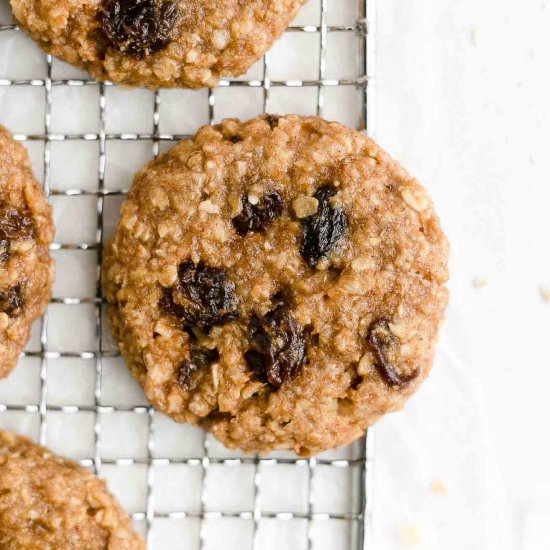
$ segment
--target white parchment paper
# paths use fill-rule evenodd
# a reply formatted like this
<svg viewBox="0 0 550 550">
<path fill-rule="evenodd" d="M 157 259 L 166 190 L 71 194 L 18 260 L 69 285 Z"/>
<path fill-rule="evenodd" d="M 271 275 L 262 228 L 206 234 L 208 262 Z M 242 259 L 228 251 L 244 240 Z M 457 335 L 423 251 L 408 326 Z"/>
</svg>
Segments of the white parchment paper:
<svg viewBox="0 0 550 550">
<path fill-rule="evenodd" d="M 541 298 L 540 287 L 550 286 L 550 216 L 549 109 L 550 75 L 550 6 L 547 1 L 473 1 L 389 0 L 378 5 L 377 139 L 429 187 L 451 243 L 451 302 L 432 376 L 403 412 L 387 417 L 376 427 L 375 521 L 376 549 L 402 549 L 415 538 L 422 550 L 507 549 L 535 550 L 550 547 L 550 448 L 548 436 L 550 372 L 550 305 Z M 444 481 L 448 496 L 437 495 L 429 488 L 434 480 Z"/>
</svg>

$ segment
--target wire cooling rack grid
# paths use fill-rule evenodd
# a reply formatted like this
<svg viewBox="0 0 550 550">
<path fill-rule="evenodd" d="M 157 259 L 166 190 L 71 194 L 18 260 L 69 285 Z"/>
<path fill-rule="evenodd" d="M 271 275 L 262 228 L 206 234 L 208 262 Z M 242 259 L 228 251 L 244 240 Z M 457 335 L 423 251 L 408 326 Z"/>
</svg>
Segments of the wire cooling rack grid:
<svg viewBox="0 0 550 550">
<path fill-rule="evenodd" d="M 43 53 L 12 24 L 7 0 L 0 0 L 0 120 L 28 147 L 34 169 L 53 205 L 57 232 L 52 252 L 57 264 L 57 275 L 49 310 L 37 324 L 19 366 L 8 380 L 0 381 L 0 427 L 14 429 L 89 467 L 106 479 L 153 550 L 202 549 L 362 549 L 369 548 L 372 436 L 309 460 L 296 458 L 292 453 L 275 453 L 261 459 L 226 450 L 210 436 L 192 427 L 176 424 L 150 408 L 136 383 L 130 377 L 109 338 L 98 277 L 103 243 L 115 227 L 119 205 L 130 186 L 133 173 L 153 156 L 170 147 L 172 142 L 194 133 L 199 126 L 231 115 L 249 119 L 261 112 L 316 114 L 366 130 L 373 99 L 368 77 L 372 77 L 374 0 L 311 0 L 272 51 L 240 79 L 222 81 L 217 89 L 193 92 L 184 90 L 123 90 L 109 84 L 98 84 L 81 72 Z"/>
</svg>

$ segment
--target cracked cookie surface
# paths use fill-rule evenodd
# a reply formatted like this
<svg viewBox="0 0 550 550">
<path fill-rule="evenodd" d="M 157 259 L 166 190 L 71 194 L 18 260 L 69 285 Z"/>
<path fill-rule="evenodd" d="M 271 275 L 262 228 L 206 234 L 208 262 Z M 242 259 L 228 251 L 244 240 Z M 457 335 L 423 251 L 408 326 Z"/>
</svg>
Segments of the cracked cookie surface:
<svg viewBox="0 0 550 550">
<path fill-rule="evenodd" d="M 122 511 L 114 497 L 108 492 L 104 483 L 87 470 L 69 460 L 57 456 L 47 449 L 11 432 L 0 431 L 0 548 L 14 550 L 146 550 L 143 541 L 132 529 L 129 518 Z"/>
<path fill-rule="evenodd" d="M 189 422 L 212 431 L 225 445 L 253 452 L 289 448 L 304 456 L 352 441 L 383 413 L 400 408 L 430 371 L 437 334 L 447 302 L 447 243 L 426 191 L 368 137 L 349 128 L 314 117 L 261 117 L 244 123 L 230 118 L 215 126 L 204 126 L 193 139 L 181 142 L 140 171 L 121 210 L 121 221 L 105 252 L 103 281 L 114 338 L 133 375 L 138 379 L 153 405 L 177 421 Z"/>
<path fill-rule="evenodd" d="M 47 52 L 88 71 L 97 80 L 151 88 L 168 87 L 214 87 L 221 76 L 237 76 L 243 73 L 266 52 L 292 20 L 305 0 L 143 0 L 11 0 L 14 17 L 21 27 Z"/>
<path fill-rule="evenodd" d="M 15 366 L 18 356 L 28 340 L 33 321 L 43 313 L 49 300 L 53 275 L 53 262 L 49 254 L 49 245 L 52 240 L 54 230 L 50 207 L 40 186 L 33 176 L 26 150 L 22 145 L 14 141 L 7 130 L 0 125 L 0 378 L 8 375 Z"/>
</svg>

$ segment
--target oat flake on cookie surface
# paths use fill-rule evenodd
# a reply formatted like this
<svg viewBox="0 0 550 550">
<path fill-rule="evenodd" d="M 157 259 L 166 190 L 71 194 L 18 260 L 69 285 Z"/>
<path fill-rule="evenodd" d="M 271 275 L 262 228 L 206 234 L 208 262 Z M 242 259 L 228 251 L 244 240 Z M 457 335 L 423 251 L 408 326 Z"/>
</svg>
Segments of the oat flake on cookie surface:
<svg viewBox="0 0 550 550">
<path fill-rule="evenodd" d="M 11 0 L 14 17 L 21 27 L 47 52 L 88 71 L 97 80 L 151 88 L 168 87 L 214 87 L 221 76 L 237 76 L 243 73 L 268 50 L 292 20 L 305 0 L 19 0 Z"/>
<path fill-rule="evenodd" d="M 26 150 L 22 145 L 14 141 L 8 131 L 0 125 L 0 378 L 7 376 L 15 366 L 19 355 L 28 340 L 32 322 L 43 313 L 49 300 L 54 271 L 53 262 L 49 254 L 49 245 L 52 241 L 54 230 L 50 207 L 40 186 L 33 176 Z"/>
<path fill-rule="evenodd" d="M 104 483 L 88 471 L 71 461 L 57 456 L 47 449 L 11 432 L 0 431 L 0 549 L 11 550 L 146 550 L 143 541 L 132 529 L 130 521 L 113 496 L 108 492 Z"/>
<path fill-rule="evenodd" d="M 290 449 L 305 456 L 352 441 L 383 413 L 400 408 L 430 371 L 438 331 L 447 302 L 447 243 L 426 191 L 368 137 L 341 125 L 317 118 L 265 116 L 246 122 L 227 118 L 220 125 L 202 127 L 193 139 L 181 142 L 140 171 L 121 210 L 121 221 L 105 253 L 103 280 L 113 334 L 124 359 L 154 406 L 176 420 L 207 428 L 227 446 L 251 452 Z"/>
</svg>

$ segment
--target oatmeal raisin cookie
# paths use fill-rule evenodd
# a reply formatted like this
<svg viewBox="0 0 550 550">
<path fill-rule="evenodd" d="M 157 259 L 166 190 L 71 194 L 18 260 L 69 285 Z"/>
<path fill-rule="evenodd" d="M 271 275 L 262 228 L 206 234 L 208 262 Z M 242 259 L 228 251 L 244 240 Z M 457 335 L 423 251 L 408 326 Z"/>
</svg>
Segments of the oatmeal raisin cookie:
<svg viewBox="0 0 550 550">
<path fill-rule="evenodd" d="M 251 451 L 291 449 L 304 456 L 352 441 L 383 413 L 400 408 L 430 372 L 437 335 L 447 302 L 447 243 L 427 192 L 367 136 L 338 124 L 313 117 L 261 117 L 244 123 L 229 118 L 216 126 L 204 126 L 193 139 L 181 142 L 140 171 L 121 211 L 121 222 L 106 252 L 103 269 L 104 286 L 114 338 L 133 375 L 139 380 L 153 405 L 176 420 L 195 424 L 212 431 L 225 445 Z"/>
</svg>

